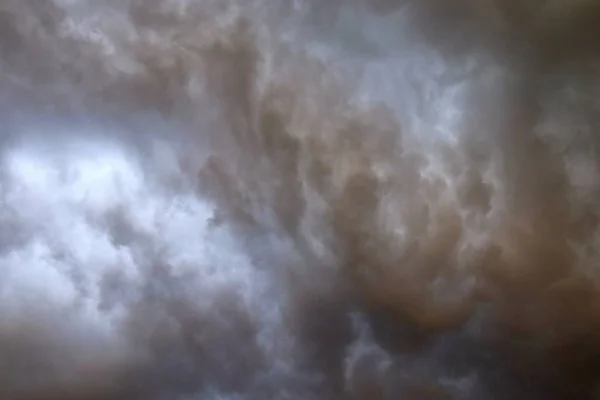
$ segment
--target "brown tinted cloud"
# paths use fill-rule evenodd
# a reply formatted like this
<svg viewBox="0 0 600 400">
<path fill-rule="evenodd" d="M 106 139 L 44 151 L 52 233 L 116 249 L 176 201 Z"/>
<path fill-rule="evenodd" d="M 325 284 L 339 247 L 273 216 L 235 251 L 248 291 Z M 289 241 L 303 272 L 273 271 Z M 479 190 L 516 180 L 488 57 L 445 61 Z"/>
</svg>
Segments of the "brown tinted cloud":
<svg viewBox="0 0 600 400">
<path fill-rule="evenodd" d="M 13 400 L 228 399 L 595 399 L 599 370 L 598 208 L 600 181 L 598 150 L 598 34 L 600 8 L 590 1 L 415 1 L 55 0 L 51 1 L 7 0 L 0 4 L 0 114 L 2 118 L 0 188 L 0 397 Z"/>
</svg>

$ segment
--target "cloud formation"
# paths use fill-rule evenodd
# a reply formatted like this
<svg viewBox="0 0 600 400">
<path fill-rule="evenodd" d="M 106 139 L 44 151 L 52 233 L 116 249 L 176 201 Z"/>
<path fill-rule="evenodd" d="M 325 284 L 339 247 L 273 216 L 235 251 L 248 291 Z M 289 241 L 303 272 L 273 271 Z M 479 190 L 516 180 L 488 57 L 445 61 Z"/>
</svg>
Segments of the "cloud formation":
<svg viewBox="0 0 600 400">
<path fill-rule="evenodd" d="M 0 6 L 0 196 L 0 398 L 16 400 L 395 399 L 595 399 L 599 369 L 598 196 L 600 169 L 597 153 L 597 46 L 594 40 L 600 9 L 591 1 L 475 1 L 158 0 L 6 0 Z"/>
</svg>

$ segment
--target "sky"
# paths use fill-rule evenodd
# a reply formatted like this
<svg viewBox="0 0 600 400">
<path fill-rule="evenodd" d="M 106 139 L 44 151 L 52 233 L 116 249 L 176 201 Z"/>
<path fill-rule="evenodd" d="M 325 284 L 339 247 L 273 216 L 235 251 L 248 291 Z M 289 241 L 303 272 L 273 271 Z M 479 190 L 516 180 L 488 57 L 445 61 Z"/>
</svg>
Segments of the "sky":
<svg viewBox="0 0 600 400">
<path fill-rule="evenodd" d="M 0 398 L 19 400 L 59 400 L 466 399 L 597 399 L 600 349 L 599 230 L 600 147 L 596 133 L 600 114 L 597 34 L 600 8 L 590 1 L 546 1 L 338 0 L 3 0 L 0 11 Z"/>
</svg>

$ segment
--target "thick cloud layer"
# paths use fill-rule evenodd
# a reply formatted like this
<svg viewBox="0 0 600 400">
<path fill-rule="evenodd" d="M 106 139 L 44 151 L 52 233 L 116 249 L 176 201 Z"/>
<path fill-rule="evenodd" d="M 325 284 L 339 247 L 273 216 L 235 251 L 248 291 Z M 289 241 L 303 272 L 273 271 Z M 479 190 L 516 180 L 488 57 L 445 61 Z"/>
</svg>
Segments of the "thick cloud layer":
<svg viewBox="0 0 600 400">
<path fill-rule="evenodd" d="M 600 298 L 598 274 L 600 160 L 598 156 L 598 32 L 600 9 L 593 1 L 557 1 L 233 0 L 4 0 L 0 6 L 0 195 L 0 398 L 13 400 L 396 399 L 595 399 L 600 369 Z"/>
</svg>

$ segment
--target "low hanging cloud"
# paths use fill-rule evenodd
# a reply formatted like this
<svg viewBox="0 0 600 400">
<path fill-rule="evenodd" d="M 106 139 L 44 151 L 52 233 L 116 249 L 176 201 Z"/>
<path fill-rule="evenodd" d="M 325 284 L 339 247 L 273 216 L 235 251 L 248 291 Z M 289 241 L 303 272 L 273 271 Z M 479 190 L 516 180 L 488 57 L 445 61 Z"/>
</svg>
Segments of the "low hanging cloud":
<svg viewBox="0 0 600 400">
<path fill-rule="evenodd" d="M 0 272 L 0 398 L 13 400 L 396 399 L 596 399 L 600 340 L 597 207 L 600 169 L 597 153 L 597 45 L 593 39 L 600 13 L 594 2 L 418 1 L 55 0 L 51 1 L 7 0 L 0 5 Z"/>
</svg>

